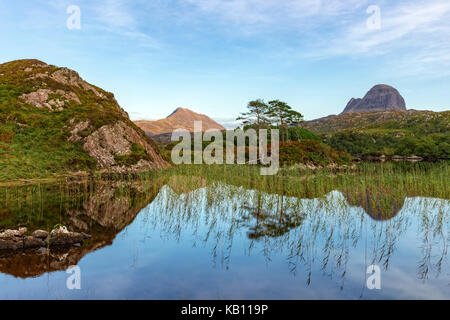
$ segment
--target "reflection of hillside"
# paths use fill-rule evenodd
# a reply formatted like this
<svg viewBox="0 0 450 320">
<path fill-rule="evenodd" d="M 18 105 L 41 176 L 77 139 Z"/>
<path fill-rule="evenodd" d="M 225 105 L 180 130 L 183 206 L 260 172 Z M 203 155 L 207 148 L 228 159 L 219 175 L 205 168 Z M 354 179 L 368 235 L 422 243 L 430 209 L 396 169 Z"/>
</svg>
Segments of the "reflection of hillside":
<svg viewBox="0 0 450 320">
<path fill-rule="evenodd" d="M 375 193 L 355 188 L 355 189 L 343 191 L 345 198 L 350 206 L 361 207 L 365 211 L 368 216 L 377 221 L 385 221 L 394 218 L 402 208 L 407 195 L 397 195 L 397 197 L 379 192 Z M 257 208 L 252 208 L 248 207 L 248 213 L 254 217 L 257 224 L 251 227 L 254 231 L 249 232 L 249 236 L 258 238 L 266 232 L 269 234 L 281 234 L 288 231 L 291 227 L 298 225 L 301 218 L 297 217 L 281 212 L 262 212 Z M 168 185 L 179 195 L 188 193 L 212 184 L 204 178 L 178 175 L 170 178 Z M 311 199 L 320 198 L 332 191 L 332 186 L 330 186 L 321 192 L 313 190 L 307 195 L 302 195 L 301 199 Z M 265 192 L 275 195 L 270 190 L 270 186 L 258 185 L 256 186 L 250 182 L 242 186 L 250 190 L 256 190 L 259 192 Z M 295 193 L 291 192 L 281 192 L 277 193 L 279 198 L 288 197 L 296 197 Z M 227 185 L 234 186 L 241 186 L 241 184 L 231 181 L 227 181 Z M 248 224 L 250 219 L 247 216 L 246 220 Z"/>
<path fill-rule="evenodd" d="M 153 185 L 148 188 L 143 188 L 142 185 L 128 186 L 126 191 L 118 191 L 117 185 L 109 184 L 102 184 L 95 187 L 95 191 L 87 197 L 85 201 L 79 206 L 68 210 L 62 221 L 69 229 L 86 232 L 92 235 L 90 239 L 85 241 L 81 247 L 70 247 L 47 250 L 27 250 L 23 252 L 6 252 L 0 253 L 0 272 L 23 278 L 35 277 L 44 273 L 67 269 L 70 265 L 76 265 L 87 254 L 112 244 L 117 234 L 130 224 L 144 207 L 153 201 L 162 185 Z"/>
<path fill-rule="evenodd" d="M 385 195 L 379 194 L 376 196 L 370 193 L 355 191 L 351 192 L 345 192 L 345 197 L 349 205 L 363 208 L 366 214 L 376 221 L 384 221 L 389 220 L 395 217 L 400 211 L 403 207 L 406 197 L 407 196 L 400 197 L 396 197 L 389 195 Z"/>
</svg>

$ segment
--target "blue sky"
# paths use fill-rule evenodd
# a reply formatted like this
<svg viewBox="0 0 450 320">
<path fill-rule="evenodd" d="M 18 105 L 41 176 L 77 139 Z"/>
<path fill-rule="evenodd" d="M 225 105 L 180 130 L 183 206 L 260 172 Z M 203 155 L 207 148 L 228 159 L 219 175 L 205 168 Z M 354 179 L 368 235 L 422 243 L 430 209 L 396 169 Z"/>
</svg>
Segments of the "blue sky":
<svg viewBox="0 0 450 320">
<path fill-rule="evenodd" d="M 450 109 L 450 0 L 402 0 L 390 1 L 378 0 L 113 0 L 88 1 L 84 0 L 18 0 L 0 2 L 0 23 L 2 42 L 0 62 L 24 58 L 36 58 L 55 65 L 68 67 L 79 72 L 84 79 L 114 93 L 122 107 L 129 112 L 131 119 L 155 119 L 167 116 L 177 107 L 186 107 L 225 122 L 235 118 L 245 108 L 248 101 L 256 98 L 284 100 L 306 116 L 307 120 L 341 112 L 350 98 L 361 97 L 375 84 L 384 83 L 396 87 L 405 98 L 408 108 L 440 111 Z M 81 29 L 67 29 L 67 7 L 77 5 L 81 11 Z M 373 18 L 373 12 L 366 13 L 371 4 L 380 7 L 380 29 L 369 28 L 366 21 Z"/>
</svg>

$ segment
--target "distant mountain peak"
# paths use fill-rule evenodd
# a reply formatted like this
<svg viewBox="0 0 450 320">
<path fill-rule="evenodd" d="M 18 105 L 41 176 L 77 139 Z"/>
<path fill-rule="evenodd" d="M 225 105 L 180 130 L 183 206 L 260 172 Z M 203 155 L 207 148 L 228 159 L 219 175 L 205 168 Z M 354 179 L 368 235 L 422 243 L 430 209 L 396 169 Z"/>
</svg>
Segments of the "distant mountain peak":
<svg viewBox="0 0 450 320">
<path fill-rule="evenodd" d="M 186 108 L 179 107 L 175 109 L 167 118 L 169 118 L 176 114 L 182 112 L 180 113 L 185 112 L 194 112 Z"/>
<path fill-rule="evenodd" d="M 135 124 L 145 131 L 153 135 L 158 135 L 171 133 L 177 129 L 184 129 L 190 132 L 194 132 L 194 121 L 202 121 L 202 131 L 213 130 L 218 130 L 222 131 L 226 130 L 224 127 L 206 115 L 197 113 L 187 108 L 178 107 L 166 118 L 155 121 L 149 121 L 145 120 L 135 121 Z"/>
<path fill-rule="evenodd" d="M 400 94 L 397 89 L 391 86 L 383 84 L 379 84 L 370 89 L 365 96 L 361 99 L 357 99 L 353 98 L 350 100 L 342 113 L 361 112 L 367 112 L 382 111 L 395 110 L 406 111 L 406 106 L 404 98 Z"/>
</svg>

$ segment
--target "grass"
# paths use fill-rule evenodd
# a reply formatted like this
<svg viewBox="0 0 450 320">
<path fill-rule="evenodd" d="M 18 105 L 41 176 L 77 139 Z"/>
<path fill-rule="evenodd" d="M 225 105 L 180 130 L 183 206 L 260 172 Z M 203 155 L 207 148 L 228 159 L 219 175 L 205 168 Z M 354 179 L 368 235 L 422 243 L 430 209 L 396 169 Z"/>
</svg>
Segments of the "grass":
<svg viewBox="0 0 450 320">
<path fill-rule="evenodd" d="M 380 212 L 387 215 L 392 211 L 392 207 L 397 206 L 407 197 L 414 197 L 418 196 L 450 199 L 450 189 L 448 185 L 450 174 L 448 161 L 437 163 L 362 163 L 354 168 L 348 167 L 338 170 L 324 168 L 317 170 L 306 169 L 295 167 L 281 168 L 277 175 L 271 176 L 261 176 L 257 166 L 242 166 L 220 165 L 206 166 L 202 165 L 194 166 L 176 166 L 163 173 L 166 176 L 186 177 L 187 184 L 183 189 L 195 189 L 190 184 L 204 180 L 209 184 L 220 182 L 227 184 L 261 191 L 266 193 L 301 198 L 319 198 L 334 190 L 338 190 L 345 194 L 350 203 L 358 203 L 368 207 L 375 208 Z M 201 177 L 203 180 L 195 179 L 190 177 Z"/>
<path fill-rule="evenodd" d="M 84 171 L 95 172 L 97 162 L 83 148 L 83 142 L 68 142 L 74 123 L 89 121 L 89 127 L 79 133 L 79 137 L 86 137 L 103 126 L 113 124 L 120 120 L 136 130 L 143 138 L 148 139 L 143 132 L 121 113 L 120 107 L 112 94 L 94 86 L 95 90 L 104 95 L 105 99 L 99 98 L 93 91 L 84 89 L 78 86 L 62 84 L 49 77 L 44 80 L 38 78 L 32 79 L 32 77 L 46 72 L 50 74 L 59 68 L 52 66 L 36 66 L 40 62 L 36 60 L 20 60 L 0 65 L 0 181 L 5 181 L 21 179 L 29 179 L 54 178 L 71 172 Z M 38 108 L 24 102 L 19 96 L 33 92 L 40 89 L 62 90 L 76 94 L 82 104 L 71 100 L 67 101 L 63 109 L 50 111 L 46 108 Z M 121 159 L 126 163 L 135 161 L 137 156 L 143 153 L 136 149 L 134 154 L 129 159 Z M 31 68 L 32 72 L 25 72 L 25 68 Z M 148 142 L 157 148 L 149 138 Z"/>
</svg>

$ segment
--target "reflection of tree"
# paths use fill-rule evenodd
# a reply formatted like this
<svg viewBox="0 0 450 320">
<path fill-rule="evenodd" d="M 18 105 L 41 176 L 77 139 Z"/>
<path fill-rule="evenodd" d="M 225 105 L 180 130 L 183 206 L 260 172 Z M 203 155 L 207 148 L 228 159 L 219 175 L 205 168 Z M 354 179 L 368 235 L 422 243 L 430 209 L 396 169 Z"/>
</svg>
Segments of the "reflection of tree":
<svg viewBox="0 0 450 320">
<path fill-rule="evenodd" d="M 248 229 L 248 237 L 251 239 L 258 239 L 265 236 L 272 237 L 277 237 L 282 235 L 297 227 L 301 224 L 303 217 L 296 214 L 287 212 L 281 209 L 279 212 L 268 212 L 259 206 L 254 208 L 245 205 L 241 208 L 248 212 L 247 214 L 243 214 L 238 221 L 239 225 Z M 283 201 L 282 196 L 280 201 Z"/>
<path fill-rule="evenodd" d="M 46 221 L 54 219 L 60 223 L 68 226 L 71 230 L 88 232 L 93 236 L 80 247 L 53 248 L 44 253 L 40 253 L 36 250 L 28 250 L 22 253 L 12 252 L 6 252 L 0 253 L 0 271 L 21 278 L 35 277 L 44 273 L 67 269 L 70 265 L 76 265 L 87 254 L 109 245 L 111 245 L 117 234 L 133 221 L 142 208 L 154 199 L 159 189 L 156 181 L 154 184 L 145 186 L 141 184 L 128 184 L 121 186 L 114 184 L 101 184 L 91 187 L 90 191 L 82 197 L 83 201 L 68 201 L 60 204 L 67 210 L 65 214 L 53 217 L 47 216 Z M 52 190 L 52 198 L 67 199 L 66 195 L 61 194 L 57 198 Z M 52 199 L 45 203 L 49 208 L 53 208 Z M 30 225 L 29 230 L 35 229 L 36 225 Z"/>
<path fill-rule="evenodd" d="M 448 201 L 438 199 L 410 198 L 355 189 L 344 193 L 335 190 L 312 199 L 269 193 L 259 190 L 216 182 L 207 182 L 204 178 L 177 176 L 169 179 L 166 187 L 156 181 L 151 184 L 102 185 L 80 188 L 87 190 L 69 191 L 70 196 L 53 196 L 54 200 L 41 202 L 47 206 L 38 210 L 48 214 L 40 220 L 33 220 L 33 226 L 64 224 L 77 231 L 86 231 L 94 236 L 80 248 L 74 247 L 62 252 L 53 251 L 46 255 L 30 253 L 21 256 L 13 255 L 0 257 L 0 271 L 22 277 L 29 277 L 56 270 L 60 270 L 78 262 L 87 253 L 111 244 L 117 234 L 133 221 L 137 214 L 145 207 L 142 213 L 148 226 L 159 232 L 162 239 L 174 239 L 182 243 L 188 238 L 192 247 L 207 247 L 211 250 L 212 264 L 227 268 L 232 267 L 233 247 L 236 243 L 244 244 L 245 254 L 262 253 L 269 264 L 274 255 L 283 255 L 286 259 L 289 269 L 293 274 L 304 273 L 307 286 L 311 283 L 314 270 L 319 270 L 331 279 L 337 279 L 343 289 L 348 275 L 349 266 L 356 252 L 363 252 L 366 256 L 364 260 L 366 266 L 374 263 L 389 269 L 393 257 L 401 240 L 418 221 L 418 235 L 422 241 L 422 257 L 418 264 L 419 278 L 426 280 L 431 272 L 440 275 L 447 254 L 449 230 L 449 206 Z M 24 225 L 32 218 L 26 215 L 7 214 L 0 222 L 1 227 Z"/>
<path fill-rule="evenodd" d="M 275 194 L 270 194 L 257 190 L 248 190 L 242 187 L 217 183 L 199 185 L 198 190 L 192 185 L 187 193 L 179 195 L 168 188 L 164 188 L 148 213 L 149 219 L 155 228 L 162 230 L 165 237 L 174 237 L 181 242 L 185 233 L 192 234 L 192 246 L 211 246 L 213 263 L 219 262 L 226 268 L 230 267 L 233 243 L 247 240 L 246 254 L 250 255 L 257 247 L 269 263 L 273 254 L 285 254 L 291 273 L 297 273 L 301 264 L 308 285 L 311 281 L 312 271 L 318 265 L 324 274 L 331 278 L 338 278 L 343 289 L 348 272 L 348 266 L 354 251 L 365 252 L 367 256 L 365 262 L 366 266 L 376 263 L 388 270 L 400 241 L 417 218 L 423 215 L 433 222 L 433 248 L 441 252 L 440 258 L 433 263 L 436 271 L 446 255 L 447 241 L 442 235 L 446 232 L 436 227 L 448 223 L 448 213 L 445 219 L 430 211 L 429 205 L 424 205 L 418 209 L 414 206 L 405 208 L 409 214 L 398 214 L 406 204 L 405 197 L 394 198 L 388 194 L 376 196 L 372 199 L 364 193 L 355 191 L 344 196 L 341 192 L 336 191 L 315 199 L 303 199 Z M 433 255 L 424 254 L 425 261 L 433 260 Z M 436 239 L 440 239 L 441 243 L 436 246 Z M 430 232 L 431 226 L 423 225 Z M 445 200 L 433 199 L 439 203 Z"/>
</svg>

